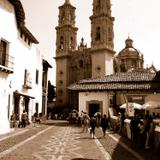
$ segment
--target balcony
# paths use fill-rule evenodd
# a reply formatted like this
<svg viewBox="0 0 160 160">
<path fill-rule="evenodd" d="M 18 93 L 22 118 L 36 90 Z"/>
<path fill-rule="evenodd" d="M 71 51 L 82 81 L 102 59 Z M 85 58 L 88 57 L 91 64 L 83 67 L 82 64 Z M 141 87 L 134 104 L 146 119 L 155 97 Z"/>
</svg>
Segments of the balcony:
<svg viewBox="0 0 160 160">
<path fill-rule="evenodd" d="M 13 73 L 14 61 L 14 57 L 11 56 L 7 54 L 6 55 L 2 55 L 4 56 L 0 55 L 0 72 L 11 73 Z"/>
</svg>

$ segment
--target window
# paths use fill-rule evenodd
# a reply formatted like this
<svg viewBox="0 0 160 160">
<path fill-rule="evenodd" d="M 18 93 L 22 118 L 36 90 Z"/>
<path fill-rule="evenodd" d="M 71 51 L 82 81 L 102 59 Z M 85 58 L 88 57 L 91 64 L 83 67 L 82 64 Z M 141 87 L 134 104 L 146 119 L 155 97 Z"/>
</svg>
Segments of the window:
<svg viewBox="0 0 160 160">
<path fill-rule="evenodd" d="M 38 84 L 39 76 L 39 72 L 40 71 L 36 70 L 36 84 Z"/>
<path fill-rule="evenodd" d="M 132 60 L 132 67 L 136 67 L 136 60 Z"/>
<path fill-rule="evenodd" d="M 63 71 L 60 71 L 59 74 L 62 75 L 63 75 Z"/>
<path fill-rule="evenodd" d="M 0 42 L 0 65 L 6 66 L 5 65 L 7 52 L 7 48 L 8 44 L 6 41 L 2 40 Z"/>
<path fill-rule="evenodd" d="M 112 41 L 112 33 L 111 28 L 108 28 L 108 41 Z"/>
<path fill-rule="evenodd" d="M 83 60 L 80 60 L 79 63 L 79 67 L 82 68 L 83 66 Z"/>
<path fill-rule="evenodd" d="M 60 44 L 59 49 L 63 49 L 64 47 L 64 39 L 62 35 L 60 38 Z"/>
<path fill-rule="evenodd" d="M 96 70 L 97 72 L 101 71 L 101 66 L 99 65 L 96 66 Z"/>
<path fill-rule="evenodd" d="M 63 95 L 63 90 L 60 89 L 58 92 L 58 95 L 61 96 Z"/>
<path fill-rule="evenodd" d="M 98 41 L 99 41 L 101 37 L 100 32 L 100 27 L 97 27 L 96 30 L 96 36 L 95 40 Z"/>
<path fill-rule="evenodd" d="M 70 46 L 69 44 L 70 48 L 71 49 L 72 49 L 73 43 L 73 37 L 71 37 L 70 40 Z"/>
<path fill-rule="evenodd" d="M 59 84 L 62 85 L 63 83 L 62 79 L 61 81 L 60 79 Z"/>
<path fill-rule="evenodd" d="M 97 6 L 100 7 L 101 5 L 101 1 L 99 0 L 97 2 Z"/>
<path fill-rule="evenodd" d="M 61 14 L 61 20 L 64 21 L 65 17 L 65 12 L 64 10 Z"/>
<path fill-rule="evenodd" d="M 37 103 L 35 103 L 35 111 L 38 115 L 39 111 L 39 104 Z"/>
<path fill-rule="evenodd" d="M 24 75 L 24 83 L 23 87 L 27 89 L 31 89 L 32 87 L 32 80 L 30 74 L 30 72 L 26 69 L 25 68 Z"/>
<path fill-rule="evenodd" d="M 97 0 L 96 9 L 97 12 L 101 11 L 100 10 L 101 5 L 101 1 L 99 0 Z"/>
<path fill-rule="evenodd" d="M 116 98 L 114 94 L 113 95 L 109 95 L 109 106 L 111 107 L 115 106 L 115 98 Z"/>
</svg>

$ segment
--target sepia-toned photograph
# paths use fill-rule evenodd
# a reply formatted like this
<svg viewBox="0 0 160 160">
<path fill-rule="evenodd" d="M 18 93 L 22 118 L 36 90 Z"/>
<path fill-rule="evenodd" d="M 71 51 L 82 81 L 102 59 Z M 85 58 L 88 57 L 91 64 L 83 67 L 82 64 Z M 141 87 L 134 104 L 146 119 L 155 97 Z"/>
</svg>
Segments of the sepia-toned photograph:
<svg viewBox="0 0 160 160">
<path fill-rule="evenodd" d="M 0 0 L 0 117 L 0 160 L 160 160 L 160 55 L 159 51 L 160 23 L 160 0 L 155 0 L 151 1 L 147 0 Z"/>
</svg>

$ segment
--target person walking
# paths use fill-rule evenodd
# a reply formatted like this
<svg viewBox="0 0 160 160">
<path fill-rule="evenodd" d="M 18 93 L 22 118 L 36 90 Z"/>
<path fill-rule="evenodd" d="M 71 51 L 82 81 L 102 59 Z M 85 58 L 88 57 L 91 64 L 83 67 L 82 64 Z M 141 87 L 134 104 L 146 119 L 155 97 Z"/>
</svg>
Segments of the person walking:
<svg viewBox="0 0 160 160">
<path fill-rule="evenodd" d="M 145 141 L 145 149 L 151 148 L 150 147 L 149 142 L 151 137 L 153 136 L 155 126 L 154 128 L 154 126 L 153 119 L 151 115 L 146 116 L 148 115 L 146 115 L 144 119 L 145 129 L 145 136 L 146 134 Z"/>
<path fill-rule="evenodd" d="M 123 135 L 124 133 L 124 125 L 125 115 L 124 110 L 122 110 L 120 116 L 120 124 L 119 133 Z"/>
<path fill-rule="evenodd" d="M 100 127 L 101 119 L 101 113 L 100 112 L 96 112 L 94 115 L 96 119 L 96 127 Z"/>
<path fill-rule="evenodd" d="M 96 119 L 93 114 L 90 119 L 90 128 L 91 126 L 90 131 L 90 136 L 93 138 L 95 138 L 95 131 L 96 123 Z"/>
<path fill-rule="evenodd" d="M 149 131 L 148 140 L 146 146 L 146 148 L 152 148 L 154 145 L 154 137 L 155 123 L 154 124 L 153 119 L 151 115 L 150 118 L 150 126 Z"/>
<path fill-rule="evenodd" d="M 103 137 L 105 137 L 107 128 L 109 127 L 108 122 L 107 116 L 104 114 L 102 119 L 101 120 L 100 126 L 102 127 L 103 135 Z"/>
<path fill-rule="evenodd" d="M 27 113 L 24 109 L 23 112 L 21 116 L 22 126 L 22 128 L 25 128 L 27 123 L 28 117 Z"/>
<path fill-rule="evenodd" d="M 90 118 L 87 113 L 84 113 L 82 118 L 83 122 L 83 128 L 82 132 L 87 132 L 88 130 L 89 122 Z"/>
<path fill-rule="evenodd" d="M 132 116 L 130 123 L 131 135 L 131 148 L 136 147 L 136 146 L 138 142 L 138 133 L 139 129 L 138 126 L 140 122 L 140 120 L 136 112 L 133 118 Z"/>
</svg>

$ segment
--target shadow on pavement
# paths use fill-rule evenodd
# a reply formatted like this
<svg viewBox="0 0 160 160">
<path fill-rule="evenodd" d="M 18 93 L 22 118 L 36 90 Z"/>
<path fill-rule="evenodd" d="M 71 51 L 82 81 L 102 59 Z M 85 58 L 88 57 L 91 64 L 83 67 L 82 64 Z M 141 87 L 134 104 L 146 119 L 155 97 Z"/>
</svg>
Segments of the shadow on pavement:
<svg viewBox="0 0 160 160">
<path fill-rule="evenodd" d="M 68 121 L 62 120 L 47 120 L 43 123 L 41 124 L 50 125 L 63 126 L 68 126 L 69 125 Z"/>
<path fill-rule="evenodd" d="M 141 160 L 139 159 L 148 160 L 158 160 L 160 159 L 159 155 L 155 154 L 153 150 L 149 149 L 139 148 L 141 147 L 131 148 L 131 144 L 130 140 L 122 136 L 122 137 L 120 136 L 118 140 L 118 143 L 113 142 L 112 146 L 114 151 L 111 153 L 110 151 L 110 154 L 112 158 L 112 160 Z M 105 140 L 109 142 L 109 138 L 112 138 L 110 137 L 109 137 Z M 122 145 L 124 144 L 126 147 L 126 148 Z"/>
<path fill-rule="evenodd" d="M 89 137 L 81 137 L 78 139 L 84 140 L 82 139 L 86 140 L 84 139 L 93 140 L 93 138 Z"/>
<path fill-rule="evenodd" d="M 147 149 L 136 147 L 138 148 L 131 148 L 131 143 L 129 139 L 124 136 L 122 136 L 115 132 L 110 132 L 110 131 L 107 133 L 105 138 L 101 136 L 103 134 L 101 129 L 97 129 L 96 134 L 96 136 L 97 138 L 104 148 L 106 152 L 108 152 L 112 159 L 113 160 L 160 160 L 160 153 L 158 154 L 157 155 L 153 149 Z"/>
<path fill-rule="evenodd" d="M 97 159 L 93 159 L 81 158 L 74 158 L 70 160 L 99 160 Z"/>
</svg>

